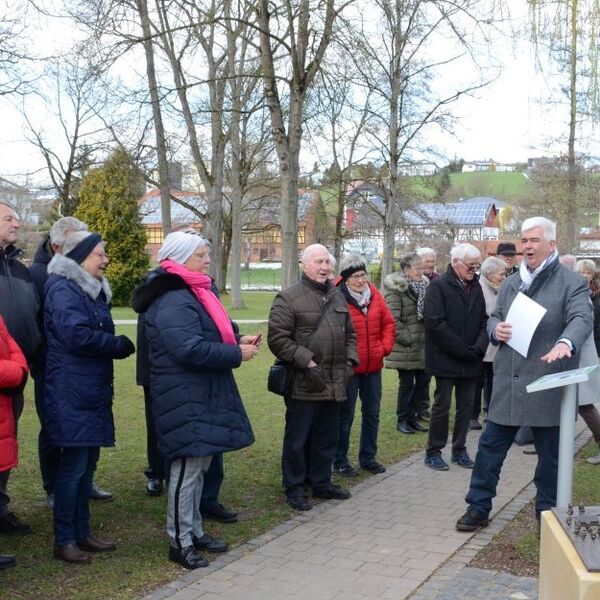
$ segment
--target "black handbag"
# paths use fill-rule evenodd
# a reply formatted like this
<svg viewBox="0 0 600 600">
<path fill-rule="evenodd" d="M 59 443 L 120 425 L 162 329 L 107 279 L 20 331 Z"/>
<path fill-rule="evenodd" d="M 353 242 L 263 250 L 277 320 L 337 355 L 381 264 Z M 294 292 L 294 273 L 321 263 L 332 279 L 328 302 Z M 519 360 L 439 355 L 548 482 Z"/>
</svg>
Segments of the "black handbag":
<svg viewBox="0 0 600 600">
<path fill-rule="evenodd" d="M 281 396 L 286 396 L 290 390 L 293 376 L 293 365 L 277 359 L 274 364 L 270 367 L 267 384 L 268 391 Z"/>
<path fill-rule="evenodd" d="M 294 374 L 294 369 L 293 365 L 280 359 L 276 359 L 275 363 L 270 368 L 267 383 L 267 390 L 275 394 L 286 397 L 290 392 Z M 304 346 L 308 346 L 319 327 L 329 305 L 330 304 L 326 304 L 322 311 L 316 326 L 307 339 Z"/>
</svg>

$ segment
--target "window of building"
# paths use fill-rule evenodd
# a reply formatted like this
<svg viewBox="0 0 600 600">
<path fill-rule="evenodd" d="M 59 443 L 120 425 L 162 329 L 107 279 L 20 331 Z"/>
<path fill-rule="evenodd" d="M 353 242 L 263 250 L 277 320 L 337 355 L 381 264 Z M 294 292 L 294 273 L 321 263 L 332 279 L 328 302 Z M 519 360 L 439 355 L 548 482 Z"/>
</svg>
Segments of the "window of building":
<svg viewBox="0 0 600 600">
<path fill-rule="evenodd" d="M 158 227 L 154 227 L 146 229 L 147 239 L 147 243 L 152 244 L 163 244 L 163 235 L 162 228 Z"/>
</svg>

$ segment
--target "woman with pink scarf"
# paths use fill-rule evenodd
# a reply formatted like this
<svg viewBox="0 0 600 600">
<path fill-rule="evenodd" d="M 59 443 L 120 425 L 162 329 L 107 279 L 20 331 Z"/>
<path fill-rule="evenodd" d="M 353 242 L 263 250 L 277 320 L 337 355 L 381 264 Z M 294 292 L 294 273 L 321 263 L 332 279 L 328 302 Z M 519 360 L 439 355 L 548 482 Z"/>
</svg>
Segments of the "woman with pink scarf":
<svg viewBox="0 0 600 600">
<path fill-rule="evenodd" d="M 170 538 L 169 559 L 189 569 L 206 566 L 209 562 L 196 551 L 225 552 L 228 545 L 204 532 L 199 508 L 204 475 L 209 466 L 213 455 L 243 448 L 253 443 L 254 436 L 231 370 L 256 356 L 260 341 L 259 336 L 239 336 L 219 298 L 213 282 L 208 273 L 210 262 L 210 245 L 204 237 L 176 231 L 166 237 L 158 255 L 160 265 L 136 291 L 136 309 L 145 313 L 145 332 L 149 346 L 151 370 L 150 391 L 157 432 L 159 450 L 169 468 L 167 531 Z"/>
</svg>

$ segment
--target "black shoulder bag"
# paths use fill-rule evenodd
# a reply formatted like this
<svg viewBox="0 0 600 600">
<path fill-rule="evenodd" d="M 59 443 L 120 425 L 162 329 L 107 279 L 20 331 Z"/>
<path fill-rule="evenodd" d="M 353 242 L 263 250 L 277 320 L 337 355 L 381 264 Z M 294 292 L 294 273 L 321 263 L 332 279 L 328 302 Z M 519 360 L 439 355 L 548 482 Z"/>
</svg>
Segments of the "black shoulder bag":
<svg viewBox="0 0 600 600">
<path fill-rule="evenodd" d="M 287 396 L 291 388 L 294 371 L 293 365 L 280 359 L 276 359 L 274 363 L 270 368 L 268 376 L 267 387 L 268 391 L 281 396 Z M 312 339 L 319 327 L 330 303 L 327 303 L 323 309 L 316 325 L 314 329 L 308 337 L 303 345 L 307 347 L 311 344 Z"/>
</svg>

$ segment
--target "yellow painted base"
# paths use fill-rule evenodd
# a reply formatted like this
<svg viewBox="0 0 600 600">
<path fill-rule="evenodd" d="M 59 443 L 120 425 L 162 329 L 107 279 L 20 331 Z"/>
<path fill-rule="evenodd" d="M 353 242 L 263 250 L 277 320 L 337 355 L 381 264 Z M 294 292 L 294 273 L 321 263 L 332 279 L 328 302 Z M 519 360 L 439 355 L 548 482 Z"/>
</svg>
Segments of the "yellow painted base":
<svg viewBox="0 0 600 600">
<path fill-rule="evenodd" d="M 539 585 L 539 600 L 600 600 L 600 573 L 589 573 L 577 553 L 572 543 L 554 514 L 550 511 L 542 512 L 541 527 Z"/>
</svg>

